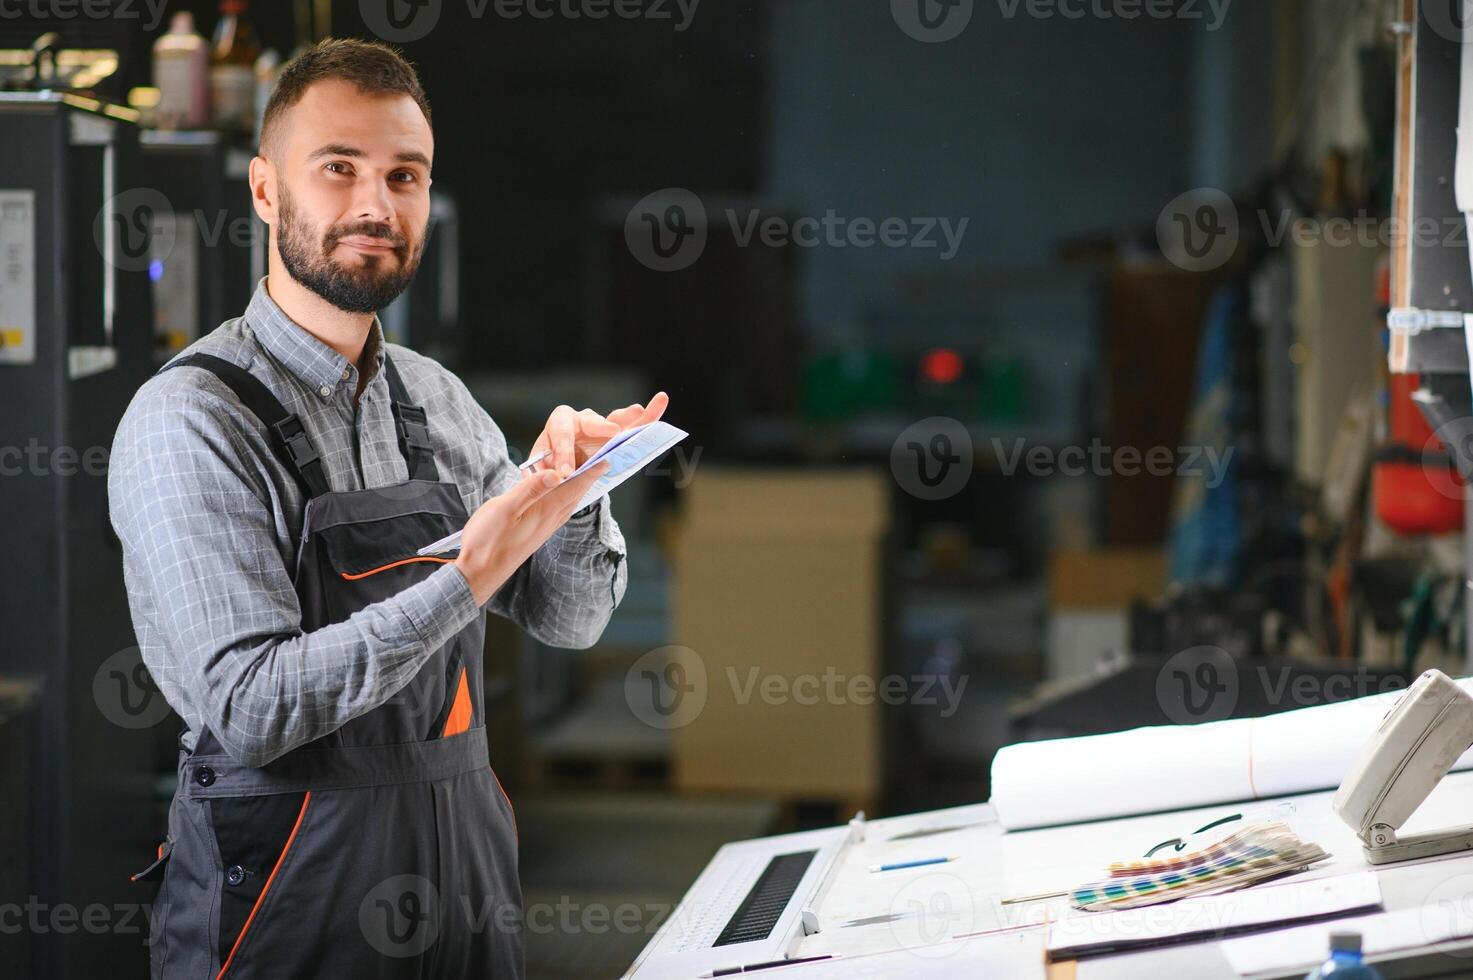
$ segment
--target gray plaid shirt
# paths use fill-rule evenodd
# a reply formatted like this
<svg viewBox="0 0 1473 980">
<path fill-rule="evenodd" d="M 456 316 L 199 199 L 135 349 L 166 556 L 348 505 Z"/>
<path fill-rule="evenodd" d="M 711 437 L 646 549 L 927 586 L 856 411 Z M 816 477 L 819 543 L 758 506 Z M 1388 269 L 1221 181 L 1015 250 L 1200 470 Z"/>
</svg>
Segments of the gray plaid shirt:
<svg viewBox="0 0 1473 980">
<path fill-rule="evenodd" d="M 201 725 L 208 725 L 230 754 L 246 765 L 260 765 L 332 731 L 390 699 L 411 680 L 434 651 L 482 614 L 464 577 L 452 563 L 440 566 L 426 579 L 331 626 L 305 634 L 293 576 L 306 499 L 298 483 L 270 448 L 264 427 L 211 372 L 187 366 L 159 373 L 139 388 L 117 430 L 108 471 L 111 521 L 123 545 L 125 581 L 141 656 L 166 699 L 185 720 L 190 747 Z M 397 441 L 382 364 L 386 345 L 413 401 L 425 409 L 439 477 L 458 486 L 467 514 L 520 479 L 501 432 L 457 377 L 434 361 L 404 347 L 384 344 L 376 317 L 365 349 L 374 368 L 355 410 L 358 367 L 295 324 L 268 295 L 262 279 L 243 317 L 226 322 L 187 349 L 219 356 L 251 371 L 301 421 L 320 455 L 331 491 L 346 491 L 397 484 L 409 478 Z M 626 588 L 625 543 L 605 496 L 593 510 L 568 522 L 486 604 L 549 645 L 582 649 L 598 639 Z"/>
</svg>

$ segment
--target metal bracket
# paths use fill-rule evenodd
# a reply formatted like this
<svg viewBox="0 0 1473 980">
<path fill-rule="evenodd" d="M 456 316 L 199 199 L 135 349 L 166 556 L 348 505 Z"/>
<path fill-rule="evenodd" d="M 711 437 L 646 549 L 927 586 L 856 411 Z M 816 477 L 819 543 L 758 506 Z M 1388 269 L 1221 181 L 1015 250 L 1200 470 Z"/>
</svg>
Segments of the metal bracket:
<svg viewBox="0 0 1473 980">
<path fill-rule="evenodd" d="M 1398 838 L 1395 829 L 1385 824 L 1375 824 L 1363 837 L 1365 859 L 1374 866 L 1468 850 L 1473 850 L 1473 825 L 1465 825 L 1445 830 Z"/>
</svg>

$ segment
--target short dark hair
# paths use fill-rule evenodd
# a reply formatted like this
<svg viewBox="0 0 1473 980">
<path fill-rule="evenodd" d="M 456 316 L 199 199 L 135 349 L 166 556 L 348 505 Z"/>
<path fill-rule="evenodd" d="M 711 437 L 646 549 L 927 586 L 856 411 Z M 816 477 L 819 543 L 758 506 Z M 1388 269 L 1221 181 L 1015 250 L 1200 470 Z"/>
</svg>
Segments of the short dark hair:
<svg viewBox="0 0 1473 980">
<path fill-rule="evenodd" d="M 261 153 L 265 153 L 282 115 L 299 101 L 311 85 L 319 81 L 336 79 L 349 82 L 366 94 L 404 94 L 413 98 L 423 113 L 427 122 L 431 120 L 430 106 L 413 66 L 398 50 L 382 43 L 349 38 L 327 38 L 291 59 L 283 68 L 273 88 L 264 111 L 260 141 Z"/>
</svg>

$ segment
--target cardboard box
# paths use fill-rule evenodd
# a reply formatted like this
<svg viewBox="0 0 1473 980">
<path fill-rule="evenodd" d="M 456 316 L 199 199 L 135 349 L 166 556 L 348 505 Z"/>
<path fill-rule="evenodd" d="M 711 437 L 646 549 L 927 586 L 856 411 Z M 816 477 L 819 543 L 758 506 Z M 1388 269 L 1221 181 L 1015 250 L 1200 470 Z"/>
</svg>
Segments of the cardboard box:
<svg viewBox="0 0 1473 980">
<path fill-rule="evenodd" d="M 1125 609 L 1136 599 L 1157 600 L 1163 594 L 1167 579 L 1167 560 L 1164 550 L 1152 548 L 1113 548 L 1097 550 L 1058 552 L 1051 561 L 1049 581 L 1050 608 Z"/>
<path fill-rule="evenodd" d="M 877 471 L 701 470 L 685 493 L 685 515 L 677 542 L 673 595 L 674 643 L 690 649 L 704 673 L 704 705 L 673 734 L 675 786 L 685 790 L 745 792 L 795 798 L 873 800 L 880 788 L 880 701 L 875 688 L 882 669 L 883 543 L 889 522 L 889 481 Z"/>
</svg>

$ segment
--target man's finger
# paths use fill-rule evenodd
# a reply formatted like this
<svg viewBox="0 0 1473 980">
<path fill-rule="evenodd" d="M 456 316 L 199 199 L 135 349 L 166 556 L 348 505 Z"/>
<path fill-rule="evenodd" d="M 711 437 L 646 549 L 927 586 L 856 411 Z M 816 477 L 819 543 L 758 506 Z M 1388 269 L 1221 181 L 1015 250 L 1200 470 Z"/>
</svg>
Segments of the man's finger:
<svg viewBox="0 0 1473 980">
<path fill-rule="evenodd" d="M 621 429 L 631 427 L 634 421 L 643 414 L 644 406 L 638 402 L 623 408 L 609 412 L 608 419 L 619 425 Z"/>
<path fill-rule="evenodd" d="M 550 418 L 547 429 L 550 439 L 550 447 L 552 452 L 551 463 L 553 469 L 566 476 L 576 468 L 575 445 L 575 437 L 576 427 L 572 410 L 566 406 L 560 406 Z"/>
<path fill-rule="evenodd" d="M 544 470 L 539 472 L 526 474 L 520 482 L 508 492 L 512 497 L 515 516 L 519 517 L 560 484 L 560 479 L 551 471 Z"/>
<path fill-rule="evenodd" d="M 592 409 L 586 409 L 578 412 L 578 419 L 581 434 L 595 438 L 612 436 L 621 430 L 617 423 L 605 418 Z"/>
<path fill-rule="evenodd" d="M 663 391 L 654 395 L 635 424 L 642 425 L 658 420 L 663 414 L 669 403 L 669 396 Z"/>
<path fill-rule="evenodd" d="M 610 464 L 606 459 L 574 479 L 565 480 L 542 499 L 544 506 L 554 511 L 563 506 L 574 504 L 588 491 L 596 480 L 609 471 Z"/>
</svg>

